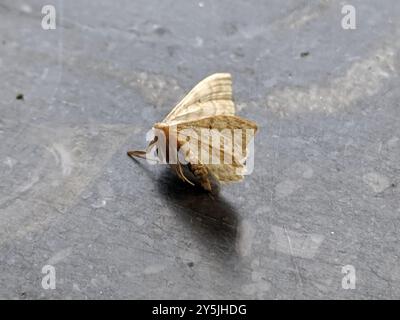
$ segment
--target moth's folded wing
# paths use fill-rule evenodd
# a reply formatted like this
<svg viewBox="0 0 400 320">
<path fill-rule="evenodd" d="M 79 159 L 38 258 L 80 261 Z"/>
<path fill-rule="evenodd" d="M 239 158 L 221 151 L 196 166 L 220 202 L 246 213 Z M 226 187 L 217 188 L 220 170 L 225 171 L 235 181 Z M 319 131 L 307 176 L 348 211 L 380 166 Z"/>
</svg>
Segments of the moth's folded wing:
<svg viewBox="0 0 400 320">
<path fill-rule="evenodd" d="M 246 169 L 246 161 L 249 152 L 248 147 L 249 143 L 253 138 L 257 128 L 256 123 L 234 116 L 217 116 L 178 124 L 178 140 L 181 145 L 184 145 L 185 159 L 192 163 L 200 163 L 206 166 L 211 174 L 221 182 L 230 182 L 242 180 Z"/>
<path fill-rule="evenodd" d="M 206 78 L 196 85 L 183 99 L 167 116 L 163 121 L 164 123 L 173 124 L 218 115 L 234 115 L 235 111 L 234 103 L 232 99 L 232 81 L 230 73 L 216 73 Z"/>
</svg>

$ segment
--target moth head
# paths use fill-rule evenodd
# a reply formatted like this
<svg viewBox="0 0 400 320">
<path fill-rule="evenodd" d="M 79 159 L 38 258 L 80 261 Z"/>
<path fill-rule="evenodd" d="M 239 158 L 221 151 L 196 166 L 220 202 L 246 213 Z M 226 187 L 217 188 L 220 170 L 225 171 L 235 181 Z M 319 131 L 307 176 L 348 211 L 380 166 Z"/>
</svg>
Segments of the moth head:
<svg viewBox="0 0 400 320">
<path fill-rule="evenodd" d="M 166 123 L 162 123 L 163 122 L 159 123 L 156 123 L 154 124 L 154 128 L 164 130 L 162 129 L 168 128 L 168 125 Z"/>
<path fill-rule="evenodd" d="M 155 135 L 158 136 L 161 134 L 163 134 L 165 136 L 165 140 L 168 140 L 169 130 L 169 126 L 167 124 L 163 123 L 155 123 L 153 127 L 154 130 L 155 128 Z"/>
<path fill-rule="evenodd" d="M 153 132 L 155 136 L 153 140 L 150 144 L 152 145 L 153 144 L 155 149 L 154 150 L 157 156 L 161 161 L 161 162 L 165 161 L 168 162 L 168 153 L 169 131 L 169 127 L 167 124 L 163 123 L 156 123 L 153 127 Z"/>
</svg>

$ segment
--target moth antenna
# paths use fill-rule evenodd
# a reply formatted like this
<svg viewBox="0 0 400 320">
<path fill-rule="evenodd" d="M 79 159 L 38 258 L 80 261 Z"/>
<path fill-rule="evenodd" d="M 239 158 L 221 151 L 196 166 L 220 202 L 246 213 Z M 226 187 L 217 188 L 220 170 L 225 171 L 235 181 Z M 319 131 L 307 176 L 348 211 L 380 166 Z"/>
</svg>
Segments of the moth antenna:
<svg viewBox="0 0 400 320">
<path fill-rule="evenodd" d="M 129 156 L 132 158 L 136 157 L 144 159 L 147 159 L 145 155 L 146 155 L 146 152 L 141 150 L 136 150 L 132 151 L 128 151 L 127 154 Z"/>
<path fill-rule="evenodd" d="M 135 157 L 143 159 L 150 161 L 153 161 L 158 163 L 160 161 L 154 160 L 156 159 L 151 159 L 146 157 L 146 151 L 139 150 L 135 150 L 133 151 L 129 151 L 128 150 L 127 155 L 133 159 L 135 159 Z"/>
<path fill-rule="evenodd" d="M 146 149 L 144 152 L 144 150 L 140 150 L 128 151 L 127 154 L 129 156 L 133 159 L 135 158 L 133 157 L 141 158 L 147 160 L 158 162 L 160 162 L 154 159 L 150 159 L 146 157 L 146 155 L 148 151 L 157 141 L 157 140 L 155 137 L 150 143 Z"/>
</svg>

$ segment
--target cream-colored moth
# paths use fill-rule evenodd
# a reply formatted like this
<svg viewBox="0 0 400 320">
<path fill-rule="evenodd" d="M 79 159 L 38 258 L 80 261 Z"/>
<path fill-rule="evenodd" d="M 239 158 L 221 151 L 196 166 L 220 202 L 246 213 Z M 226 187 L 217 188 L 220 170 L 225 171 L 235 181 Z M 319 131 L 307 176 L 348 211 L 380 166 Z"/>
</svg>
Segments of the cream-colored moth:
<svg viewBox="0 0 400 320">
<path fill-rule="evenodd" d="M 198 184 L 208 191 L 212 191 L 214 183 L 225 183 L 239 181 L 243 179 L 246 169 L 246 160 L 248 156 L 248 146 L 257 131 L 257 126 L 254 122 L 235 116 L 235 107 L 232 98 L 232 81 L 230 73 L 216 73 L 206 78 L 196 85 L 172 110 L 163 121 L 154 125 L 152 129 L 162 133 L 162 138 L 158 135 L 152 140 L 145 151 L 128 151 L 128 156 L 150 159 L 149 154 L 154 147 L 158 155 L 171 166 L 181 180 L 190 184 Z"/>
</svg>

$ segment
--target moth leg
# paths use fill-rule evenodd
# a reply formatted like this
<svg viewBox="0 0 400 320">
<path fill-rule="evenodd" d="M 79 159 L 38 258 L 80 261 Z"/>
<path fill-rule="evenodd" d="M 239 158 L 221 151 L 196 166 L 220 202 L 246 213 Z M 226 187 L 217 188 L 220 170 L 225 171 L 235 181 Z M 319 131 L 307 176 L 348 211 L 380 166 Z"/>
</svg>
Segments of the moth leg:
<svg viewBox="0 0 400 320">
<path fill-rule="evenodd" d="M 188 179 L 186 177 L 183 172 L 182 167 L 180 162 L 178 160 L 178 164 L 176 168 L 176 172 L 179 177 L 184 181 L 185 181 L 194 186 L 195 184 Z"/>
<path fill-rule="evenodd" d="M 208 177 L 209 173 L 207 168 L 203 165 L 199 164 L 190 164 L 190 169 L 194 175 L 198 178 L 202 187 L 206 190 L 210 192 L 211 192 L 212 188 L 211 189 L 211 184 Z"/>
</svg>

